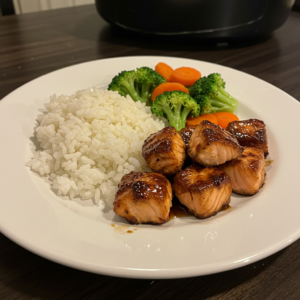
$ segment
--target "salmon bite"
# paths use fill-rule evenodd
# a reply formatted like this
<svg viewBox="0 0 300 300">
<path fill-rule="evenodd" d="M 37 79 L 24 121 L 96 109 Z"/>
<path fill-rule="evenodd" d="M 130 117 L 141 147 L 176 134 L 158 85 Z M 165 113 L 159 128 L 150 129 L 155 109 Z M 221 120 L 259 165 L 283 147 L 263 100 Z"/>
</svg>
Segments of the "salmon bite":
<svg viewBox="0 0 300 300">
<path fill-rule="evenodd" d="M 239 156 L 243 152 L 243 148 L 239 144 L 236 138 L 232 136 L 229 132 L 223 129 L 219 126 L 214 124 L 207 120 L 200 123 L 196 128 L 191 136 L 188 147 L 188 155 L 195 161 L 206 166 L 214 166 L 222 164 Z"/>
<path fill-rule="evenodd" d="M 189 212 L 195 216 L 196 218 L 203 219 L 210 217 L 216 214 L 227 207 L 230 201 L 230 196 L 232 191 L 230 177 L 224 172 L 215 167 L 208 167 L 206 168 L 197 164 L 193 164 L 192 166 L 188 167 L 184 170 L 177 173 L 174 179 L 173 188 L 175 194 L 181 203 L 187 207 Z"/>
<path fill-rule="evenodd" d="M 146 139 L 142 148 L 142 153 L 145 160 L 147 164 L 153 171 L 160 172 L 165 175 L 173 175 L 181 169 L 183 165 L 186 158 L 186 146 L 180 134 L 176 131 L 174 127 L 169 126 L 151 135 Z"/>
<path fill-rule="evenodd" d="M 233 192 L 244 195 L 252 195 L 258 192 L 262 186 L 264 182 L 265 176 L 265 162 L 263 150 L 258 148 L 250 147 L 245 147 L 243 153 L 239 157 L 224 164 L 218 166 L 219 169 L 225 172 L 230 176 L 232 185 Z"/>
<path fill-rule="evenodd" d="M 238 141 L 241 146 L 254 147 L 264 150 L 264 154 L 265 158 L 269 154 L 268 149 L 267 135 L 266 131 L 266 127 L 263 121 L 255 119 L 247 119 L 249 120 L 236 121 L 230 122 L 227 127 L 226 130 L 230 132 Z"/>
<path fill-rule="evenodd" d="M 172 188 L 170 183 L 162 174 L 147 172 L 132 172 L 122 177 L 122 179 L 114 202 L 114 212 L 125 219 L 129 222 L 135 224 L 143 223 L 158 224 L 163 224 L 169 220 L 170 207 L 172 206 Z"/>
</svg>

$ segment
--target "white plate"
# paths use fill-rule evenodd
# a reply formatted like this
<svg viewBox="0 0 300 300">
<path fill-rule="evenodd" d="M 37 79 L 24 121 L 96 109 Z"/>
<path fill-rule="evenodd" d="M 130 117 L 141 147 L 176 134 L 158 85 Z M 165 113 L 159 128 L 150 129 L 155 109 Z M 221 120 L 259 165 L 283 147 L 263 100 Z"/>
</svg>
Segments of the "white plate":
<svg viewBox="0 0 300 300">
<path fill-rule="evenodd" d="M 299 151 L 300 141 L 300 128 L 295 121 L 300 116 L 300 105 L 296 100 L 277 88 L 261 80 L 247 74 L 222 66 L 200 61 L 167 57 L 123 57 L 94 61 L 73 66 L 53 72 L 30 82 L 10 94 L 0 102 L 0 134 L 1 138 L 0 159 L 0 176 L 1 188 L 0 211 L 0 226 L 2 233 L 26 249 L 56 262 L 79 269 L 97 273 L 123 277 L 144 278 L 176 278 L 210 274 L 236 268 L 256 261 L 279 251 L 300 237 L 300 200 L 298 187 L 299 183 L 298 171 L 300 167 Z M 99 207 L 88 204 L 61 199 L 53 194 L 47 183 L 29 170 L 24 164 L 31 158 L 34 146 L 32 139 L 37 115 L 51 94 L 71 94 L 77 90 L 97 86 L 106 86 L 114 75 L 123 70 L 128 70 L 143 66 L 153 67 L 160 61 L 166 62 L 174 68 L 185 66 L 197 68 L 204 75 L 214 72 L 220 72 L 227 83 L 227 90 L 240 101 L 238 113 L 241 119 L 250 118 L 258 118 L 263 120 L 267 126 L 270 153 L 269 158 L 275 160 L 267 169 L 266 183 L 257 195 L 251 197 L 233 196 L 231 204 L 233 208 L 206 220 L 198 220 L 192 217 L 175 219 L 162 226 L 141 225 L 137 226 L 129 226 L 104 206 Z"/>
</svg>

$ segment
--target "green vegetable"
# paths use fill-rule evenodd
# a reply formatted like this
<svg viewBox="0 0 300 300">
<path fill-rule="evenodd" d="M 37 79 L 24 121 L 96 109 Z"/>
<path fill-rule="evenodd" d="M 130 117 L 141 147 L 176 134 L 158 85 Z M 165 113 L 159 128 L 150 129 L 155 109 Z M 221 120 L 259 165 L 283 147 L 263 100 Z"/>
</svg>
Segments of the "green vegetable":
<svg viewBox="0 0 300 300">
<path fill-rule="evenodd" d="M 181 91 L 167 91 L 162 94 L 158 95 L 152 105 L 151 109 L 152 113 L 158 116 L 163 116 L 167 118 L 171 126 L 175 127 L 177 131 L 185 127 L 186 121 L 188 115 L 194 117 L 198 116 L 200 112 L 200 108 L 196 101 L 192 97 L 186 93 Z"/>
<path fill-rule="evenodd" d="M 133 100 L 142 102 L 149 106 L 152 104 L 151 95 L 155 87 L 162 83 L 166 81 L 161 75 L 152 69 L 147 67 L 142 67 L 135 70 L 127 71 L 123 71 L 113 78 L 111 82 L 108 87 L 108 90 L 117 91 L 120 95 L 125 96 L 130 95 Z"/>
<path fill-rule="evenodd" d="M 207 113 L 224 112 L 228 112 L 233 113 L 238 105 L 238 101 L 225 91 L 225 83 L 220 74 L 216 73 L 212 73 L 206 77 L 202 77 L 194 83 L 194 84 L 189 90 L 191 97 L 193 97 L 201 107 L 201 114 Z"/>
</svg>

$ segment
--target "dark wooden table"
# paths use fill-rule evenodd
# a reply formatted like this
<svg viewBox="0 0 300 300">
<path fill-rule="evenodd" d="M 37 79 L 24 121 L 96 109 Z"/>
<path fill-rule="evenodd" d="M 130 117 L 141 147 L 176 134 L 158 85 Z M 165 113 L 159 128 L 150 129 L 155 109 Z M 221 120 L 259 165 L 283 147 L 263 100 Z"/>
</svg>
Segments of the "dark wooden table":
<svg viewBox="0 0 300 300">
<path fill-rule="evenodd" d="M 226 46 L 206 45 L 196 42 L 177 43 L 173 41 L 165 41 L 126 35 L 121 32 L 112 32 L 111 27 L 99 17 L 93 5 L 15 16 L 0 17 L 0 99 L 23 84 L 56 69 L 87 61 L 109 57 L 139 55 L 163 55 L 197 59 L 220 64 L 243 71 L 258 77 L 274 85 L 300 100 L 300 12 L 294 10 L 285 24 L 267 39 L 249 43 L 236 43 Z M 165 299 L 300 299 L 300 239 L 280 252 L 260 261 L 238 269 L 208 276 L 171 280 L 143 280 L 116 278 L 83 272 L 54 263 L 29 252 L 0 234 L 0 299 Z"/>
</svg>

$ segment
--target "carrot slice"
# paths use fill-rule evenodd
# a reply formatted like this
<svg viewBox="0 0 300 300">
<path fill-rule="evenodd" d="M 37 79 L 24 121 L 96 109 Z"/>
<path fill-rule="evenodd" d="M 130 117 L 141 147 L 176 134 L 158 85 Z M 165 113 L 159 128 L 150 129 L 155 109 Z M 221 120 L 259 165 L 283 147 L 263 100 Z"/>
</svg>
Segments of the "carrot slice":
<svg viewBox="0 0 300 300">
<path fill-rule="evenodd" d="M 162 62 L 158 63 L 155 67 L 155 71 L 157 72 L 169 82 L 171 81 L 170 79 L 172 74 L 174 70 L 168 65 Z"/>
<path fill-rule="evenodd" d="M 197 117 L 191 117 L 187 118 L 186 122 L 186 126 L 197 125 L 201 123 L 202 121 L 207 120 L 208 120 L 213 123 L 217 125 L 218 125 L 218 121 L 214 114 L 204 114 Z"/>
<path fill-rule="evenodd" d="M 151 97 L 152 101 L 154 101 L 158 95 L 162 94 L 166 91 L 173 91 L 177 90 L 188 93 L 189 95 L 189 92 L 187 88 L 183 85 L 179 83 L 171 82 L 167 82 L 159 85 L 153 90 Z"/>
<path fill-rule="evenodd" d="M 218 122 L 218 125 L 222 127 L 223 129 L 227 129 L 226 128 L 230 122 L 234 121 L 238 121 L 239 119 L 235 114 L 228 112 L 220 112 L 212 114 L 217 118 Z"/>
<path fill-rule="evenodd" d="M 201 76 L 201 73 L 197 70 L 193 68 L 187 67 L 182 67 L 174 70 L 171 76 L 171 81 L 180 83 L 186 86 L 190 86 L 194 84 Z"/>
</svg>

